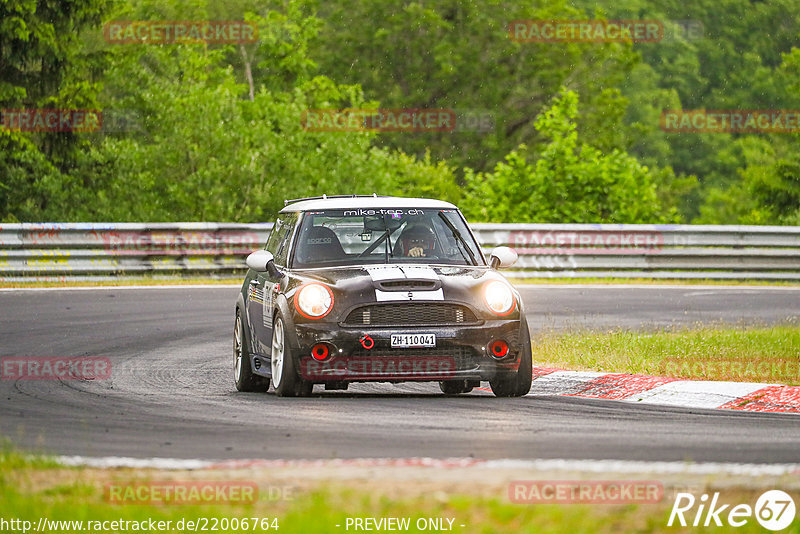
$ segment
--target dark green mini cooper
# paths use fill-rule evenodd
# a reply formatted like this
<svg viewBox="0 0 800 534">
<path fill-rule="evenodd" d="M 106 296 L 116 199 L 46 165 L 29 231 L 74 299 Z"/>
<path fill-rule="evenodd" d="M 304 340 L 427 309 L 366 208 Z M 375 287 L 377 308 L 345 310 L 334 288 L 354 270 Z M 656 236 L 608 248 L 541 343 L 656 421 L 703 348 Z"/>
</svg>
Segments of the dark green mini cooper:
<svg viewBox="0 0 800 534">
<path fill-rule="evenodd" d="M 495 248 L 487 261 L 460 211 L 450 203 L 428 199 L 372 196 L 310 198 L 289 202 L 279 215 L 264 249 L 247 256 L 248 272 L 236 303 L 233 364 L 236 387 L 241 391 L 266 391 L 271 381 L 277 396 L 309 396 L 315 383 L 327 389 L 346 389 L 351 382 L 436 381 L 447 395 L 467 393 L 487 380 L 496 397 L 522 396 L 530 390 L 532 369 L 530 339 L 520 295 L 496 269 L 514 264 L 518 255 L 508 247 Z"/>
</svg>

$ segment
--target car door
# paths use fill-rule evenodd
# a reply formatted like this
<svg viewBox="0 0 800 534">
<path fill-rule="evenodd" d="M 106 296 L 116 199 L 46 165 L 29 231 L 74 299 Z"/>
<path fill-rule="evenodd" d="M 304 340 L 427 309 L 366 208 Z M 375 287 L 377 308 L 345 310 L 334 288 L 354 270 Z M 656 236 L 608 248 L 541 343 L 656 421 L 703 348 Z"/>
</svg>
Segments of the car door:
<svg viewBox="0 0 800 534">
<path fill-rule="evenodd" d="M 272 319 L 276 293 L 273 289 L 278 280 L 272 280 L 267 272 L 257 272 L 249 283 L 247 310 L 254 341 L 254 350 L 258 353 L 265 356 L 270 354 L 272 333 Z M 290 238 L 296 217 L 292 214 L 279 215 L 265 248 L 273 254 L 275 265 L 280 269 L 285 269 Z"/>
</svg>

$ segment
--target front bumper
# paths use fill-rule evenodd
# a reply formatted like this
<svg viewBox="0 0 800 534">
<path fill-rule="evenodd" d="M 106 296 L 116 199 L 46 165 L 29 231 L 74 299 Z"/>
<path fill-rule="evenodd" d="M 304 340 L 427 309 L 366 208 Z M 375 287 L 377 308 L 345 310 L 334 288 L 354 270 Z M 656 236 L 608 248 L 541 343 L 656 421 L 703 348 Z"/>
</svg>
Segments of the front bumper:
<svg viewBox="0 0 800 534">
<path fill-rule="evenodd" d="M 302 323 L 295 326 L 299 345 L 297 353 L 297 369 L 301 378 L 315 382 L 408 381 L 473 380 L 492 380 L 499 374 L 515 373 L 518 369 L 520 360 L 520 320 L 493 321 L 473 326 L 423 326 L 356 328 L 343 327 L 336 323 Z M 436 348 L 391 348 L 390 343 L 391 334 L 431 333 L 436 335 Z M 499 359 L 491 357 L 489 346 L 495 340 L 504 340 L 510 348 L 507 355 Z M 311 356 L 312 348 L 319 343 L 325 343 L 329 348 L 330 355 L 324 361 L 317 361 Z"/>
</svg>

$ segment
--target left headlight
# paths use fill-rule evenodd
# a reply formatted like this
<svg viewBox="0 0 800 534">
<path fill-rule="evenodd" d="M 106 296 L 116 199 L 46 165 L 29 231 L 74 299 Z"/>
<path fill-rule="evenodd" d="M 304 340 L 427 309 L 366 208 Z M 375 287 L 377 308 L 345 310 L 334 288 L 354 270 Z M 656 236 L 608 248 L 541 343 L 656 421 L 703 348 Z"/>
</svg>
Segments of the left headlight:
<svg viewBox="0 0 800 534">
<path fill-rule="evenodd" d="M 495 280 L 487 283 L 484 287 L 484 298 L 487 305 L 492 312 L 498 315 L 507 315 L 513 311 L 515 307 L 515 301 L 513 293 L 511 289 L 507 284 L 497 280 Z"/>
<path fill-rule="evenodd" d="M 318 283 L 310 283 L 301 287 L 297 292 L 295 296 L 295 306 L 298 312 L 304 317 L 311 319 L 318 319 L 323 317 L 329 313 L 332 308 L 334 300 L 332 291 L 325 285 Z"/>
</svg>

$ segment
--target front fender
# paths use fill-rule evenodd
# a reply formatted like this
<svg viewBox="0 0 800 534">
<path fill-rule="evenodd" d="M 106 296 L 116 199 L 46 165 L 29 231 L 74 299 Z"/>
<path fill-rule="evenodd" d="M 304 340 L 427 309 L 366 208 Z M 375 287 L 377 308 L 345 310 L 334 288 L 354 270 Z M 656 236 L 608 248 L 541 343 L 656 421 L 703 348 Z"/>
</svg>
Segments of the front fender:
<svg viewBox="0 0 800 534">
<path fill-rule="evenodd" d="M 281 293 L 276 300 L 275 304 L 278 312 L 280 313 L 284 321 L 286 340 L 292 350 L 292 353 L 296 359 L 300 346 L 293 317 L 294 317 L 291 305 L 285 295 Z"/>
<path fill-rule="evenodd" d="M 244 338 L 242 342 L 247 348 L 248 353 L 253 354 L 254 352 L 254 347 L 252 342 L 249 321 L 244 299 L 242 293 L 240 292 L 236 300 L 235 309 L 235 313 L 241 313 L 243 324 L 243 334 Z"/>
</svg>

